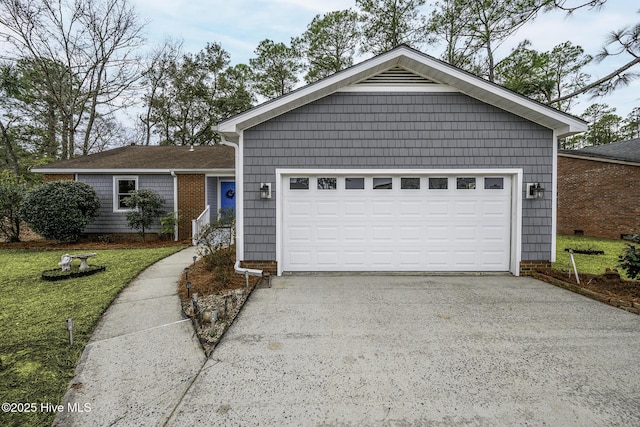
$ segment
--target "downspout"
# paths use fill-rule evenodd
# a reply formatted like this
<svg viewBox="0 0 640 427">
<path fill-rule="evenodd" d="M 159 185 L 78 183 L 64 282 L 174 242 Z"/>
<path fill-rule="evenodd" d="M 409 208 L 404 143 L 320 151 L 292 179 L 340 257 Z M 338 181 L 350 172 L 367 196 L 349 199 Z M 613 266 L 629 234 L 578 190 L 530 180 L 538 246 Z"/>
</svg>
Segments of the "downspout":
<svg viewBox="0 0 640 427">
<path fill-rule="evenodd" d="M 239 164 L 240 161 L 238 151 L 239 153 L 239 145 L 229 141 L 221 134 L 221 139 L 220 144 L 233 147 L 235 151 L 235 164 L 236 186 L 236 193 L 243 197 L 243 191 L 241 191 L 242 181 L 239 172 L 240 165 Z M 249 276 L 263 276 L 263 270 L 243 268 L 240 265 L 241 261 L 238 256 L 239 250 L 239 246 L 236 249 L 236 260 L 234 267 L 234 271 L 238 274 L 244 275 L 248 287 L 248 280 Z M 237 208 L 242 204 L 237 203 Z M 239 241 L 236 235 L 236 243 Z M 241 239 L 241 245 L 245 240 Z M 235 199 L 239 202 L 239 198 Z M 236 226 L 236 232 L 238 229 Z"/>
<path fill-rule="evenodd" d="M 171 175 L 173 178 L 173 184 L 174 206 L 174 216 L 176 220 L 174 226 L 174 241 L 179 241 L 178 230 L 178 181 L 176 173 L 171 169 Z"/>
</svg>

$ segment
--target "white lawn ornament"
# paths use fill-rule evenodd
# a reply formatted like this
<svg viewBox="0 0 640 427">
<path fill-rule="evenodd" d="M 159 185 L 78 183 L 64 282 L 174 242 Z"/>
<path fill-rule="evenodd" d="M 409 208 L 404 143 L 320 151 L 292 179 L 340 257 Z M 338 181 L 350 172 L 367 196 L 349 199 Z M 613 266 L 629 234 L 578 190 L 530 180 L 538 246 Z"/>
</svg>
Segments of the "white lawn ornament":
<svg viewBox="0 0 640 427">
<path fill-rule="evenodd" d="M 68 254 L 64 254 L 61 259 L 61 260 L 62 261 L 57 264 L 62 267 L 62 271 L 70 271 L 71 269 L 71 262 L 73 258 Z"/>
</svg>

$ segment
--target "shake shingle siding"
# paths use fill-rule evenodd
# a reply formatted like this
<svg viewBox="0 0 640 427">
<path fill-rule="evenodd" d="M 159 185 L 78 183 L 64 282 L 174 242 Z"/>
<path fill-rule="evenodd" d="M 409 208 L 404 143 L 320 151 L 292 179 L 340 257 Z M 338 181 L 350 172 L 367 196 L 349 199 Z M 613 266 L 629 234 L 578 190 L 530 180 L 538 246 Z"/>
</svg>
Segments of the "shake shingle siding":
<svg viewBox="0 0 640 427">
<path fill-rule="evenodd" d="M 551 130 L 462 94 L 452 93 L 336 93 L 246 130 L 243 137 L 244 163 L 244 255 L 246 260 L 272 260 L 276 258 L 275 191 L 271 200 L 261 200 L 259 196 L 259 182 L 275 182 L 275 168 L 282 168 L 450 169 L 503 168 L 523 168 L 523 182 L 540 182 L 543 187 L 551 189 L 552 179 L 553 134 Z M 544 200 L 523 200 L 522 260 L 549 260 L 551 255 L 551 192 L 547 191 Z"/>
<path fill-rule="evenodd" d="M 78 181 L 84 182 L 92 186 L 95 190 L 100 200 L 101 205 L 98 218 L 92 223 L 87 226 L 84 231 L 87 233 L 125 233 L 136 232 L 127 225 L 125 212 L 113 212 L 113 175 L 103 174 L 78 174 Z M 173 178 L 169 175 L 133 175 L 138 177 L 138 183 L 139 189 L 150 189 L 158 193 L 164 201 L 163 210 L 168 213 L 174 211 L 173 182 Z M 148 232 L 158 232 L 159 226 L 155 226 Z"/>
</svg>

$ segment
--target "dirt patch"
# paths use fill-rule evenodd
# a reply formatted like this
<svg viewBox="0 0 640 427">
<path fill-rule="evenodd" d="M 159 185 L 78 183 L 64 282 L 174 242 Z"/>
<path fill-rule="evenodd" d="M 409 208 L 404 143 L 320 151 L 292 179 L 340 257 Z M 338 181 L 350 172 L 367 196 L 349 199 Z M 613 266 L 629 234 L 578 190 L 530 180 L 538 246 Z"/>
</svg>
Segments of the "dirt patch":
<svg viewBox="0 0 640 427">
<path fill-rule="evenodd" d="M 577 283 L 574 276 L 569 277 L 567 272 L 551 269 L 540 269 L 533 275 L 538 279 L 583 295 L 593 299 L 625 310 L 632 313 L 640 315 L 640 281 L 625 280 L 613 281 L 606 275 L 580 274 L 580 284 Z"/>
</svg>

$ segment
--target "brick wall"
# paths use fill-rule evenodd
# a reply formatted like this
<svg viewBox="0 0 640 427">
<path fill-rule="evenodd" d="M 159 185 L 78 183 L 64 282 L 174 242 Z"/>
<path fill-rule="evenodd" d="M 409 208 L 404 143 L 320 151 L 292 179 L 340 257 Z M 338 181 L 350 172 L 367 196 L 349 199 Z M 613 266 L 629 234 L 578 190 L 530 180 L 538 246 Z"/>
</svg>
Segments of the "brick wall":
<svg viewBox="0 0 640 427">
<path fill-rule="evenodd" d="M 618 239 L 624 234 L 635 234 L 640 232 L 640 166 L 626 165 L 599 161 L 558 156 L 558 233 L 562 235 L 571 235 L 582 232 L 585 236 Z"/>
<path fill-rule="evenodd" d="M 551 261 L 539 261 L 520 261 L 520 276 L 530 276 L 534 275 L 537 270 L 551 267 Z"/>
<path fill-rule="evenodd" d="M 202 213 L 206 206 L 205 195 L 205 176 L 200 174 L 178 174 L 178 210 L 180 214 L 180 219 L 178 227 L 178 234 L 180 240 L 191 238 L 191 221 L 196 218 Z"/>
<path fill-rule="evenodd" d="M 51 182 L 56 181 L 71 180 L 71 181 L 75 180 L 75 175 L 73 174 L 45 174 L 44 177 L 44 182 Z"/>
<path fill-rule="evenodd" d="M 269 260 L 262 261 L 258 261 L 252 260 L 250 261 L 245 261 L 241 262 L 241 267 L 244 268 L 263 270 L 263 273 L 268 273 L 273 276 L 277 276 L 277 262 Z"/>
</svg>

